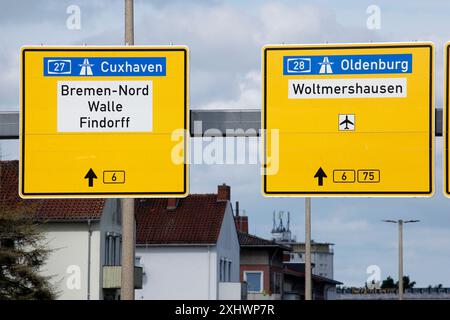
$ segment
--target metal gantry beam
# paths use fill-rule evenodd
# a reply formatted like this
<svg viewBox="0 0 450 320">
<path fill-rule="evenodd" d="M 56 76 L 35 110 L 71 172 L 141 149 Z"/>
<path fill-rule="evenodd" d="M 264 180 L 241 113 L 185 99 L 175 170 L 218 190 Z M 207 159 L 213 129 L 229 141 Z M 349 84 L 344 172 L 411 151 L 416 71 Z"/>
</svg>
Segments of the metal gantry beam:
<svg viewBox="0 0 450 320">
<path fill-rule="evenodd" d="M 244 136 L 250 137 L 259 136 L 261 127 L 261 113 L 259 109 L 231 109 L 209 110 L 198 110 L 190 110 L 190 134 L 192 137 L 209 136 L 225 136 L 229 137 Z M 19 139 L 19 112 L 11 112 L 0 112 L 0 139 Z M 435 109 L 435 136 L 443 136 L 443 109 Z"/>
<path fill-rule="evenodd" d="M 0 139 L 8 140 L 9 139 L 18 139 L 19 137 L 19 113 L 17 112 L 12 112 L 6 111 L 8 112 L 0 112 Z"/>
<path fill-rule="evenodd" d="M 259 136 L 261 125 L 261 113 L 259 109 L 220 109 L 216 110 L 190 110 L 190 133 L 192 137 L 209 136 L 225 136 L 229 137 L 244 136 Z"/>
</svg>

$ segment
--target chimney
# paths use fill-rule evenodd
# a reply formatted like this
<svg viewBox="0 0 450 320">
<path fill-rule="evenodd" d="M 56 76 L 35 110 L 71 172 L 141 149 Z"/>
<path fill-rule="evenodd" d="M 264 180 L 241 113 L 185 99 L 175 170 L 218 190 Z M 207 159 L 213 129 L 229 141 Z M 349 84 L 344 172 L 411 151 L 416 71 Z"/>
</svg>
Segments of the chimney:
<svg viewBox="0 0 450 320">
<path fill-rule="evenodd" d="M 230 186 L 229 186 L 224 183 L 223 184 L 218 186 L 217 201 L 229 201 L 231 197 L 231 190 Z"/>
<path fill-rule="evenodd" d="M 168 198 L 167 201 L 167 210 L 173 210 L 177 208 L 178 203 L 179 199 L 177 198 Z"/>
<path fill-rule="evenodd" d="M 236 227 L 238 231 L 240 231 L 244 233 L 248 233 L 248 217 L 244 215 L 239 215 L 239 203 L 240 202 L 236 201 L 236 209 L 235 211 L 236 213 L 234 218 Z"/>
</svg>

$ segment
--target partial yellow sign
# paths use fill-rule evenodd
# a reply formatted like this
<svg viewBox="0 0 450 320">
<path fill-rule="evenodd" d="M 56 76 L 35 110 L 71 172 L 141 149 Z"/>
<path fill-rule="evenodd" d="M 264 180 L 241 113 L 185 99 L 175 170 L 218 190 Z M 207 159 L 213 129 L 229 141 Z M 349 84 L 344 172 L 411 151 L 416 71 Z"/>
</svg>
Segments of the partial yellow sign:
<svg viewBox="0 0 450 320">
<path fill-rule="evenodd" d="M 450 197 L 450 185 L 449 180 L 450 176 L 449 163 L 449 89 L 450 83 L 449 78 L 450 74 L 449 70 L 450 66 L 449 62 L 450 56 L 450 41 L 445 46 L 445 84 L 444 95 L 445 97 L 443 121 L 443 130 L 445 145 L 443 155 L 444 153 L 444 185 L 443 183 L 444 189 L 444 194 L 448 197 Z"/>
<path fill-rule="evenodd" d="M 105 47 L 84 47 L 23 47 L 21 51 L 21 116 L 20 195 L 24 198 L 145 197 L 184 196 L 188 194 L 188 165 L 186 160 L 189 128 L 188 109 L 188 49 L 184 47 L 143 47 L 135 46 Z"/>
<path fill-rule="evenodd" d="M 434 187 L 434 86 L 433 82 L 434 50 L 432 43 L 391 43 L 387 44 L 337 44 L 331 45 L 267 46 L 263 48 L 263 103 L 262 122 L 264 141 L 263 194 L 269 196 L 432 196 Z"/>
</svg>

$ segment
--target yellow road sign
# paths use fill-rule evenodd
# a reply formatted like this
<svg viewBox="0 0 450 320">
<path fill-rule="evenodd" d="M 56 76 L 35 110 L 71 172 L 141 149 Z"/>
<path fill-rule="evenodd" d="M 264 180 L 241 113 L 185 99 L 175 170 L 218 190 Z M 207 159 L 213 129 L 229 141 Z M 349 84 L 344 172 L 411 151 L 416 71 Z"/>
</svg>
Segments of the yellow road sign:
<svg viewBox="0 0 450 320">
<path fill-rule="evenodd" d="M 104 47 L 23 47 L 21 51 L 21 116 L 20 195 L 24 198 L 143 197 L 184 196 L 188 194 L 188 166 L 186 161 L 188 138 L 188 49 L 184 47 L 140 47 L 136 46 Z"/>
<path fill-rule="evenodd" d="M 450 83 L 449 78 L 450 74 L 449 70 L 450 66 L 449 62 L 450 56 L 450 41 L 445 46 L 445 85 L 444 94 L 445 98 L 444 109 L 444 117 L 443 115 L 444 123 L 444 133 L 445 145 L 443 155 L 444 153 L 444 168 L 445 166 L 444 175 L 444 194 L 450 198 L 450 188 L 449 179 L 450 175 L 449 164 L 449 97 L 449 89 Z"/>
<path fill-rule="evenodd" d="M 434 187 L 433 168 L 434 133 L 433 66 L 434 49 L 432 43 L 392 43 L 388 44 L 269 46 L 263 47 L 263 101 L 262 126 L 265 131 L 264 144 L 263 194 L 269 196 L 432 196 Z"/>
</svg>

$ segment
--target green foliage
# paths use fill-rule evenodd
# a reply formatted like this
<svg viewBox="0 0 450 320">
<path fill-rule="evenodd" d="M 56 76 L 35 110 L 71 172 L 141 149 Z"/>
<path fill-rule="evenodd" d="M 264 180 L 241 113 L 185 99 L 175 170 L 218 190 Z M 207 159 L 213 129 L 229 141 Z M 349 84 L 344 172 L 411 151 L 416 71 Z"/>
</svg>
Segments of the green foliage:
<svg viewBox="0 0 450 320">
<path fill-rule="evenodd" d="M 403 285 L 404 289 L 411 289 L 415 286 L 416 282 L 415 281 L 411 282 L 409 276 L 403 276 Z M 398 282 L 397 280 L 396 285 L 398 288 Z"/>
<path fill-rule="evenodd" d="M 394 282 L 393 278 L 389 276 L 384 280 L 382 282 L 381 288 L 384 289 L 394 289 L 398 288 L 398 281 L 396 282 Z M 410 276 L 403 276 L 403 286 L 404 290 L 407 289 L 411 289 L 415 286 L 416 282 L 414 280 L 412 283 L 409 277 Z"/>
<path fill-rule="evenodd" d="M 384 289 L 392 289 L 397 288 L 396 284 L 394 282 L 393 278 L 389 276 L 384 280 L 382 281 L 381 288 Z"/>
<path fill-rule="evenodd" d="M 24 208 L 20 207 L 13 209 L 5 205 L 5 201 L 0 202 L 0 300 L 49 300 L 55 298 L 55 291 L 49 283 L 49 278 L 42 276 L 39 272 L 50 252 L 43 243 L 43 236 L 38 227 L 29 217 L 26 213 Z"/>
</svg>

